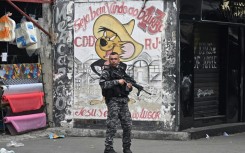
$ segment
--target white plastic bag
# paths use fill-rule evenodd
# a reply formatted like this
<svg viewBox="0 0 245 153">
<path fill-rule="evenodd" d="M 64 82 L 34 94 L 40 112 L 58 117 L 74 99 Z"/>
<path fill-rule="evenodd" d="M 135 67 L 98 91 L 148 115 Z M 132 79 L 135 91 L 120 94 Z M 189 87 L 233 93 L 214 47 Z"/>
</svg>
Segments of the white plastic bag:
<svg viewBox="0 0 245 153">
<path fill-rule="evenodd" d="M 16 153 L 12 150 L 9 151 L 4 148 L 1 148 L 0 151 L 0 153 Z"/>
<path fill-rule="evenodd" d="M 33 24 L 32 22 L 28 22 L 24 21 L 25 22 L 22 22 L 16 25 L 15 34 L 16 32 L 16 43 L 18 48 L 25 48 L 29 46 L 37 43 L 37 38 L 36 29 Z"/>
<path fill-rule="evenodd" d="M 29 51 L 35 51 L 35 50 L 40 48 L 41 46 L 40 38 L 41 40 L 40 35 L 40 30 L 37 28 L 35 28 L 37 40 L 37 43 L 31 45 L 26 47 L 26 50 Z"/>
<path fill-rule="evenodd" d="M 1 21 L 0 24 L 0 41 L 4 41 L 9 42 L 14 41 L 15 37 L 15 31 L 16 25 L 15 21 L 11 19 L 8 15 L 6 15 L 0 18 Z"/>
<path fill-rule="evenodd" d="M 5 145 L 8 147 L 20 147 L 24 146 L 24 144 L 19 142 L 13 141 L 11 141 Z"/>
</svg>

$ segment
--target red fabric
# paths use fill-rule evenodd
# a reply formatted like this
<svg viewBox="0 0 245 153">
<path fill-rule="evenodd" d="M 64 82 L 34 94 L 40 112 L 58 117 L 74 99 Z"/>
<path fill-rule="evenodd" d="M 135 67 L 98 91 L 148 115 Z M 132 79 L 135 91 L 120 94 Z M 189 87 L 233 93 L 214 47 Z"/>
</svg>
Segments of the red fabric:
<svg viewBox="0 0 245 153">
<path fill-rule="evenodd" d="M 7 95 L 3 96 L 3 101 L 8 101 L 13 112 L 14 113 L 21 112 L 25 111 L 34 110 L 40 109 L 43 104 L 43 99 L 44 93 L 42 92 L 37 92 L 35 93 L 18 94 L 12 95 Z"/>
</svg>

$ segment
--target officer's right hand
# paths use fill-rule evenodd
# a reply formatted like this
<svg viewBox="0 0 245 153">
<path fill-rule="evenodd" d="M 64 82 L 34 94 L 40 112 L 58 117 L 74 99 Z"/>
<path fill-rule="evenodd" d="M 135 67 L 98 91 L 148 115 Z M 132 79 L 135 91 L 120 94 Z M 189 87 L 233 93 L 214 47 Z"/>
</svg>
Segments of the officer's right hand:
<svg viewBox="0 0 245 153">
<path fill-rule="evenodd" d="M 122 85 L 125 83 L 125 80 L 123 79 L 119 79 L 118 82 L 121 86 Z"/>
</svg>

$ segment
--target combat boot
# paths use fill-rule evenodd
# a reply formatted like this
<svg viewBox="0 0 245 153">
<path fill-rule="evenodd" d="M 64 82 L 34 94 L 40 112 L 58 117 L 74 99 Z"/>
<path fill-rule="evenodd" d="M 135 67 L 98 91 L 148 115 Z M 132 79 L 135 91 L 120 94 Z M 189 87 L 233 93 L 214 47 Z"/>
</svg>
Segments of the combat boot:
<svg viewBox="0 0 245 153">
<path fill-rule="evenodd" d="M 123 148 L 123 153 L 131 153 L 133 152 L 129 149 L 131 148 L 125 148 L 124 150 Z"/>
<path fill-rule="evenodd" d="M 131 148 L 130 150 L 131 144 L 131 142 L 127 142 L 129 143 L 123 143 L 123 153 L 132 153 Z"/>
<path fill-rule="evenodd" d="M 105 148 L 104 153 L 118 153 L 112 148 Z"/>
</svg>

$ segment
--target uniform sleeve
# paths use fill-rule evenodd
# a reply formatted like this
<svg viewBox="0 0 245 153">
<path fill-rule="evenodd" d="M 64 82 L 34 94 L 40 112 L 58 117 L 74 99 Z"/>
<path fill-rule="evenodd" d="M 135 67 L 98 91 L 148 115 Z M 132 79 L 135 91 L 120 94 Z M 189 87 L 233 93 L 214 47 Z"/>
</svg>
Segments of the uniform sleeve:
<svg viewBox="0 0 245 153">
<path fill-rule="evenodd" d="M 119 80 L 110 80 L 110 75 L 108 71 L 109 70 L 103 70 L 101 76 L 100 75 L 100 79 L 99 83 L 102 89 L 109 89 L 113 87 L 114 87 L 114 86 L 119 84 L 118 81 Z"/>
</svg>

